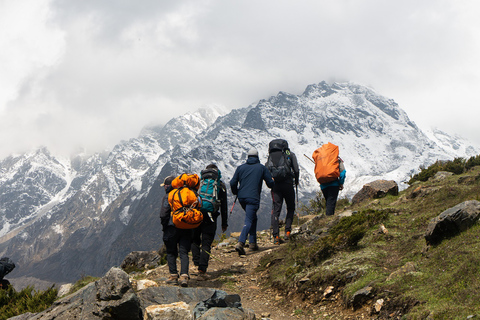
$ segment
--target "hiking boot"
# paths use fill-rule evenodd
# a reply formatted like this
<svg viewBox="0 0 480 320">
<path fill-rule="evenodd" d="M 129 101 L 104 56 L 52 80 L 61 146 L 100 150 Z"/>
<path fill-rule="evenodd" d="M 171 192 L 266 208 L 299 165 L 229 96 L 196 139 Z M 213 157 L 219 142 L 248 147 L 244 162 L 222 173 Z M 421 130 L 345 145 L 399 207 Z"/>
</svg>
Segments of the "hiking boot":
<svg viewBox="0 0 480 320">
<path fill-rule="evenodd" d="M 206 273 L 206 271 L 203 271 L 199 270 L 198 273 L 198 275 L 196 279 L 198 281 L 205 281 L 209 279 L 209 277 Z"/>
<path fill-rule="evenodd" d="M 166 280 L 166 284 L 176 284 L 174 285 L 178 284 L 178 278 L 179 278 L 178 274 L 170 274 L 169 278 Z"/>
<path fill-rule="evenodd" d="M 188 287 L 188 282 L 189 276 L 186 274 L 182 274 L 179 279 L 179 283 L 181 287 Z"/>
<path fill-rule="evenodd" d="M 198 275 L 199 272 L 198 267 L 199 266 L 195 265 L 189 268 L 189 274 L 194 275 Z"/>
<path fill-rule="evenodd" d="M 279 245 L 285 242 L 278 236 L 277 235 L 274 239 L 274 245 Z"/>
<path fill-rule="evenodd" d="M 284 238 L 285 241 L 289 241 L 290 240 L 291 232 L 289 231 L 287 231 Z"/>
<path fill-rule="evenodd" d="M 244 243 L 240 242 L 239 241 L 235 247 L 235 251 L 237 251 L 240 257 L 241 254 L 242 255 L 246 255 L 246 253 L 244 247 Z"/>
<path fill-rule="evenodd" d="M 249 250 L 252 251 L 258 251 L 259 249 L 258 245 L 255 243 L 254 244 L 250 244 L 249 246 Z"/>
</svg>

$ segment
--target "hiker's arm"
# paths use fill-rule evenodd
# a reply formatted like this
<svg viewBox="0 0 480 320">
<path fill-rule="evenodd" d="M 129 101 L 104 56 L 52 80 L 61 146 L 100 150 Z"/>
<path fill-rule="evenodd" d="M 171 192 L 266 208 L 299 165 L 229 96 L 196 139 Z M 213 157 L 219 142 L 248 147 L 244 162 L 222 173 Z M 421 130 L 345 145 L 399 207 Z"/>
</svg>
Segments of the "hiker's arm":
<svg viewBox="0 0 480 320">
<path fill-rule="evenodd" d="M 263 169 L 263 179 L 267 185 L 267 187 L 272 188 L 275 184 L 275 183 L 269 170 L 264 166 Z"/>
<path fill-rule="evenodd" d="M 234 174 L 233 178 L 230 180 L 230 184 L 231 190 L 234 195 L 237 195 L 238 191 L 238 167 Z"/>
<path fill-rule="evenodd" d="M 294 175 L 295 181 L 295 185 L 298 185 L 299 183 L 299 167 L 296 155 L 293 153 L 291 153 L 292 164 Z"/>
<path fill-rule="evenodd" d="M 346 171 L 344 168 L 343 171 L 341 171 L 339 179 L 339 184 L 343 187 L 345 181 L 346 175 Z"/>
<path fill-rule="evenodd" d="M 160 215 L 161 223 L 164 229 L 167 227 L 169 222 L 171 210 L 168 200 L 168 193 L 162 200 L 162 204 L 160 210 Z"/>
</svg>

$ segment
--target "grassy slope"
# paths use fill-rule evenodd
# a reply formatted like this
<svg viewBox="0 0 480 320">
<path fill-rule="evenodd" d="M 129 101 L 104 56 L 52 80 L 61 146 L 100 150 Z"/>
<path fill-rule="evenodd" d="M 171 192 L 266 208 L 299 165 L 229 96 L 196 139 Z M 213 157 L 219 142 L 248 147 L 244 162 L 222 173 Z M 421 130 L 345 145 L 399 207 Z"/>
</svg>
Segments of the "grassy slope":
<svg viewBox="0 0 480 320">
<path fill-rule="evenodd" d="M 430 220 L 445 210 L 467 200 L 480 200 L 480 167 L 475 167 L 467 173 L 451 176 L 439 181 L 431 180 L 415 184 L 396 197 L 390 196 L 345 208 L 359 212 L 355 216 L 340 218 L 322 217 L 314 228 L 321 237 L 313 241 L 312 237 L 293 239 L 286 248 L 266 257 L 259 266 L 259 270 L 269 269 L 268 284 L 281 290 L 294 290 L 304 298 L 318 304 L 328 304 L 328 300 L 322 300 L 324 288 L 333 286 L 340 292 L 347 306 L 354 292 L 367 286 L 373 287 L 374 296 L 369 305 L 381 298 L 385 300 L 382 311 L 374 317 L 386 318 L 396 315 L 409 319 L 422 319 L 428 317 L 435 319 L 463 319 L 472 314 L 480 314 L 480 224 L 459 235 L 446 240 L 437 246 L 427 247 L 423 235 Z M 407 263 L 414 266 L 414 271 L 400 272 Z M 388 230 L 388 235 L 378 231 L 382 222 Z M 414 191 L 420 195 L 412 198 Z M 301 283 L 307 276 L 309 281 Z M 399 275 L 389 277 L 394 272 Z"/>
</svg>

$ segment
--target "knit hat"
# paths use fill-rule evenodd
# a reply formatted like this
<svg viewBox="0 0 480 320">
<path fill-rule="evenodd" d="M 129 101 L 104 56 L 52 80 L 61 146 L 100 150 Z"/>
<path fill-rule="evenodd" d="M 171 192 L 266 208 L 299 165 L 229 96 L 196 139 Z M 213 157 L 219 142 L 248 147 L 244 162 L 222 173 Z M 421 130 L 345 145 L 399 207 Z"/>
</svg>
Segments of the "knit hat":
<svg viewBox="0 0 480 320">
<path fill-rule="evenodd" d="M 171 185 L 172 181 L 176 178 L 173 176 L 167 176 L 164 180 L 164 182 L 159 186 Z"/>
<path fill-rule="evenodd" d="M 258 152 L 256 148 L 252 147 L 248 152 L 247 155 L 248 157 L 253 156 L 258 157 Z"/>
</svg>

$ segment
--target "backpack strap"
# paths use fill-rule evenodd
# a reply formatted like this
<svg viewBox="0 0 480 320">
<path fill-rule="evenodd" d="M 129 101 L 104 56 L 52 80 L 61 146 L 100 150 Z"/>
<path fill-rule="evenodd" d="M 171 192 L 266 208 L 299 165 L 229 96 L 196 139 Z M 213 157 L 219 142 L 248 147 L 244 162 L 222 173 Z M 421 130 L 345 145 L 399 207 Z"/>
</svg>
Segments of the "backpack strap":
<svg viewBox="0 0 480 320">
<path fill-rule="evenodd" d="M 180 190 L 184 188 L 185 187 L 181 187 L 176 189 L 174 194 L 173 197 L 173 198 L 175 197 L 175 193 L 178 193 L 178 198 L 181 205 L 181 207 L 174 212 L 178 212 L 182 210 L 185 211 L 185 210 Z"/>
</svg>

